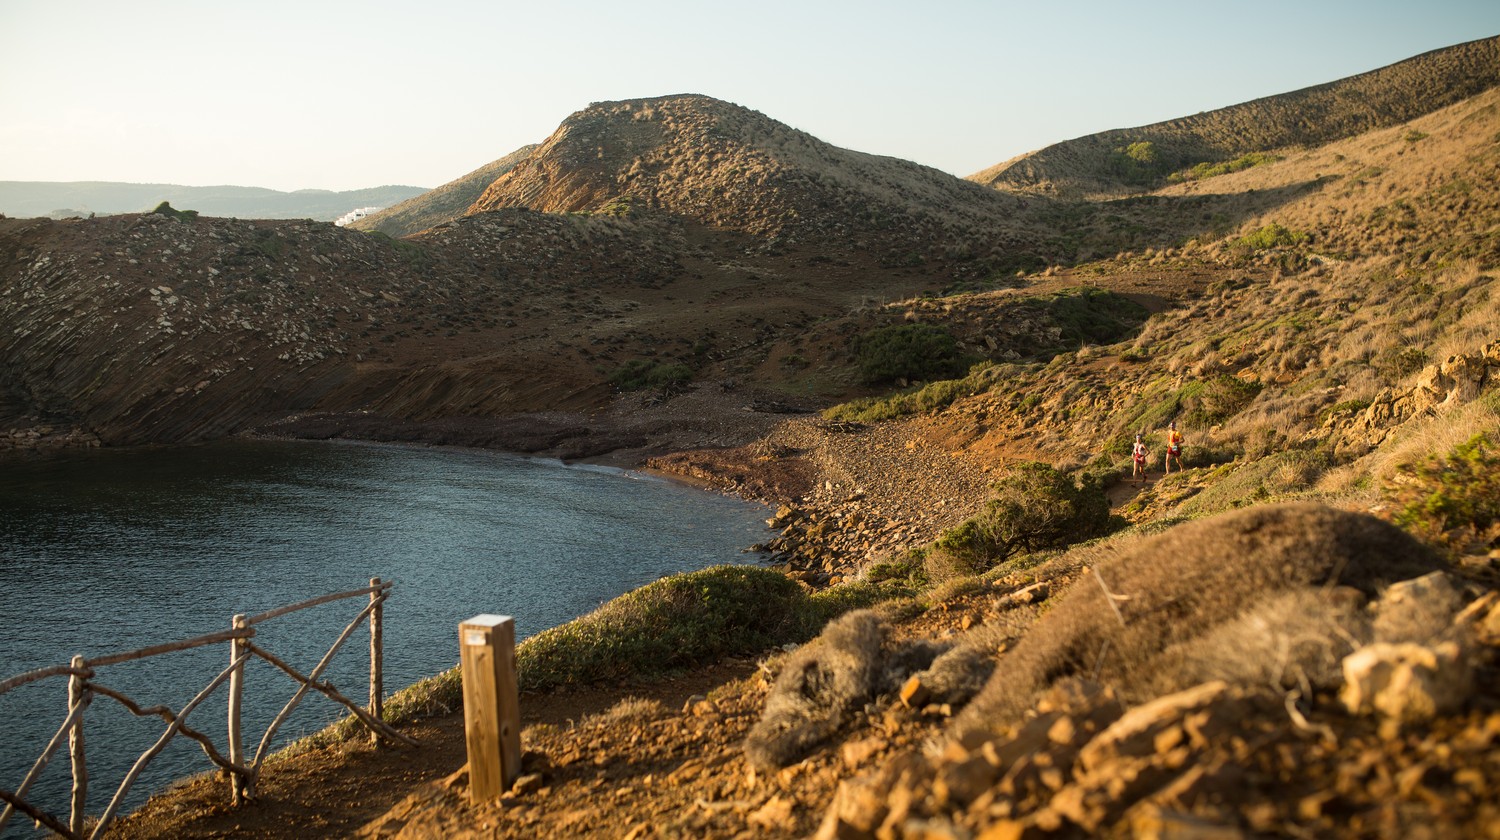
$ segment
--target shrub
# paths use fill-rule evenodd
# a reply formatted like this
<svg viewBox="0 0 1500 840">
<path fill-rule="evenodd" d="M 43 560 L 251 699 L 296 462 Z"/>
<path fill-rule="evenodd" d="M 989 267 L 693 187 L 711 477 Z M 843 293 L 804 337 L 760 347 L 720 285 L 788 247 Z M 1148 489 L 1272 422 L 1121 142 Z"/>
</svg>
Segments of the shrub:
<svg viewBox="0 0 1500 840">
<path fill-rule="evenodd" d="M 681 363 L 670 364 L 639 359 L 628 362 L 609 375 L 608 380 L 622 391 L 632 391 L 650 387 L 668 390 L 677 390 L 692 380 L 692 369 Z"/>
<path fill-rule="evenodd" d="M 1177 172 L 1169 176 L 1168 180 L 1174 183 L 1209 178 L 1279 161 L 1280 157 L 1262 152 L 1251 152 L 1233 160 L 1218 163 L 1202 162 L 1195 165 L 1190 169 Z"/>
<path fill-rule="evenodd" d="M 535 635 L 518 648 L 519 683 L 523 690 L 542 690 L 560 685 L 657 676 L 727 655 L 753 653 L 804 636 L 808 597 L 797 583 L 776 571 L 743 566 L 717 566 L 704 570 L 667 577 L 611 600 L 586 616 Z"/>
<path fill-rule="evenodd" d="M 959 349 L 956 340 L 945 328 L 924 324 L 902 324 L 872 330 L 856 338 L 853 345 L 859 379 L 863 384 L 872 385 L 895 382 L 954 378 L 963 374 L 970 363 Z"/>
<path fill-rule="evenodd" d="M 986 503 L 985 510 L 941 536 L 929 554 L 927 569 L 934 578 L 982 572 L 1015 554 L 1069 545 L 1104 533 L 1110 525 L 1108 502 L 1099 479 L 1085 475 L 1077 485 L 1070 477 L 1043 463 L 1022 463 L 995 485 L 995 497 Z"/>
<path fill-rule="evenodd" d="M 1280 247 L 1292 247 L 1306 242 L 1309 237 L 1306 233 L 1295 231 L 1273 222 L 1237 240 L 1235 244 L 1253 250 L 1264 250 Z"/>
<path fill-rule="evenodd" d="M 1226 466 L 1206 477 L 1211 483 L 1199 493 L 1186 501 L 1178 509 L 1186 516 L 1201 516 L 1265 502 L 1285 500 L 1310 491 L 1315 482 L 1332 465 L 1328 454 L 1324 451 L 1292 449 L 1277 452 L 1247 463 Z"/>
<path fill-rule="evenodd" d="M 1080 343 L 1112 344 L 1128 337 L 1147 319 L 1149 313 L 1143 306 L 1128 298 L 1115 292 L 1090 288 L 1072 288 L 1039 300 L 1046 316 L 1060 328 L 1060 345 L 1076 349 Z"/>
<path fill-rule="evenodd" d="M 1500 544 L 1500 455 L 1486 433 L 1479 433 L 1442 456 L 1437 456 L 1418 466 L 1403 481 L 1386 486 L 1386 496 L 1400 506 L 1391 517 L 1392 521 L 1409 532 L 1452 553 L 1482 551 L 1484 547 Z"/>
<path fill-rule="evenodd" d="M 884 397 L 861 398 L 829 408 L 822 413 L 825 419 L 865 423 L 877 422 L 906 415 L 939 411 L 958 399 L 977 393 L 987 387 L 969 378 L 956 380 L 939 380 L 921 388 Z"/>
<path fill-rule="evenodd" d="M 1165 160 L 1151 141 L 1138 141 L 1114 149 L 1106 162 L 1110 171 L 1126 183 L 1137 185 L 1146 185 L 1156 180 L 1172 168 Z"/>
<path fill-rule="evenodd" d="M 190 221 L 196 219 L 198 215 L 198 211 L 194 210 L 177 210 L 171 207 L 169 201 L 163 201 L 152 211 L 152 214 L 161 215 L 180 221 Z"/>
<path fill-rule="evenodd" d="M 748 566 L 723 565 L 664 578 L 611 600 L 589 614 L 526 639 L 516 648 L 519 687 L 524 691 L 546 691 L 561 686 L 609 680 L 647 682 L 730 655 L 760 653 L 776 646 L 813 639 L 835 617 L 907 594 L 901 587 L 856 581 L 810 594 L 781 572 Z M 395 725 L 439 714 L 448 714 L 462 707 L 462 673 L 458 666 L 394 693 L 385 704 L 384 720 Z M 291 752 L 343 742 L 366 731 L 354 716 L 350 716 L 292 745 Z"/>
<path fill-rule="evenodd" d="M 1261 390 L 1260 384 L 1243 381 L 1229 374 L 1216 376 L 1204 381 L 1189 384 L 1179 391 L 1180 419 L 1187 426 L 1204 429 L 1220 423 L 1238 413 L 1251 403 Z"/>
</svg>

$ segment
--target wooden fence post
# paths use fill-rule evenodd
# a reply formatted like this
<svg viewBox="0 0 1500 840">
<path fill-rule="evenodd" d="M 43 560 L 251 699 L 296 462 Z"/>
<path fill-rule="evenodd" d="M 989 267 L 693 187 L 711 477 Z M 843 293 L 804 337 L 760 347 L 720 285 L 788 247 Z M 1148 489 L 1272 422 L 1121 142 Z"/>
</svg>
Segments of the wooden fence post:
<svg viewBox="0 0 1500 840">
<path fill-rule="evenodd" d="M 480 804 L 497 799 L 520 774 L 520 723 L 515 655 L 514 621 L 511 617 L 483 614 L 459 624 L 470 794 L 473 803 Z"/>
<path fill-rule="evenodd" d="M 377 588 L 381 586 L 381 578 L 375 577 L 370 579 L 370 585 L 377 590 L 370 594 L 372 608 L 370 616 L 370 679 L 368 712 L 377 720 L 383 720 L 383 626 L 383 607 L 381 600 L 385 593 Z M 373 729 L 370 734 L 371 743 L 378 745 L 380 740 L 378 735 Z"/>
<path fill-rule="evenodd" d="M 244 766 L 244 753 L 241 720 L 244 666 L 242 661 L 230 675 L 228 693 L 228 715 L 227 734 L 229 761 L 236 766 Z M 242 777 L 239 773 L 231 771 L 229 775 L 230 779 L 232 805 L 241 806 L 247 797 L 249 780 Z M 247 639 L 236 638 L 231 640 L 231 663 L 238 661 L 245 650 Z M 249 627 L 245 614 L 237 614 L 232 619 L 232 629 L 241 630 Z"/>
<path fill-rule="evenodd" d="M 69 742 L 72 771 L 72 781 L 70 819 L 69 828 L 75 835 L 82 836 L 85 828 L 85 812 L 88 782 L 88 775 L 85 756 L 84 719 L 80 713 L 69 734 Z M 92 692 L 87 689 L 85 682 L 86 678 L 75 673 L 69 678 L 68 701 L 69 709 L 81 703 L 86 707 L 91 699 Z M 88 667 L 83 656 L 74 655 L 71 660 L 71 667 L 78 670 L 84 670 Z"/>
</svg>

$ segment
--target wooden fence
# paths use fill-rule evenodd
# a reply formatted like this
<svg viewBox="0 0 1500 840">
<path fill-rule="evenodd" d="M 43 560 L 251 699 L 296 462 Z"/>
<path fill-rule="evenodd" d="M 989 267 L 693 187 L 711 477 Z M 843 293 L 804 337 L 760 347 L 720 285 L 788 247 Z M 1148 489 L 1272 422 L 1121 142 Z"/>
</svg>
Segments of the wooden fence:
<svg viewBox="0 0 1500 840">
<path fill-rule="evenodd" d="M 17 811 L 65 838 L 100 838 L 117 815 L 127 793 L 144 768 L 179 733 L 197 742 L 211 762 L 228 774 L 232 802 L 237 805 L 254 796 L 255 786 L 276 732 L 311 689 L 348 708 L 370 731 L 372 740 L 387 739 L 412 745 L 416 742 L 385 724 L 382 719 L 382 612 L 392 584 L 373 577 L 368 588 L 326 595 L 252 616 L 235 615 L 228 630 L 127 652 L 87 658 L 75 655 L 69 664 L 37 669 L 0 682 L 0 695 L 25 684 L 56 676 L 67 676 L 67 716 L 15 791 L 0 788 L 0 831 Z M 158 716 L 168 725 L 157 741 L 136 760 L 119 785 L 107 807 L 89 832 L 84 810 L 89 781 L 83 733 L 84 713 L 98 696 L 114 699 L 138 717 Z M 231 648 L 229 664 L 177 712 L 164 706 L 142 707 L 125 695 L 96 682 L 97 668 L 227 641 Z M 367 595 L 368 603 L 348 625 L 312 671 L 305 675 L 254 643 L 256 625 L 312 606 Z M 299 686 L 262 735 L 253 755 L 247 761 L 241 719 L 245 662 L 255 655 L 287 674 Z M 367 618 L 370 635 L 370 678 L 368 704 L 362 707 L 339 693 L 330 683 L 318 681 L 336 653 Z M 68 741 L 72 770 L 71 808 L 67 823 L 35 806 L 26 799 L 29 790 L 64 742 Z M 186 725 L 188 717 L 224 683 L 228 683 L 226 750 L 221 752 L 206 735 Z"/>
</svg>

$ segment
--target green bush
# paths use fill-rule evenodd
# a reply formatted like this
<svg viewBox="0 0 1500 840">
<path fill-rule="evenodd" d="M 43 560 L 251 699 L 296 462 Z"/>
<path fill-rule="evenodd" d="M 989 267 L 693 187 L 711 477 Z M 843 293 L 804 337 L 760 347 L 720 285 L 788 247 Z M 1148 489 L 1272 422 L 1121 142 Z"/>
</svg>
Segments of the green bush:
<svg viewBox="0 0 1500 840">
<path fill-rule="evenodd" d="M 1209 178 L 1279 161 L 1280 157 L 1262 152 L 1251 152 L 1233 160 L 1215 163 L 1211 162 L 1202 162 L 1195 165 L 1190 169 L 1174 173 L 1167 178 L 1174 183 Z"/>
<path fill-rule="evenodd" d="M 1045 316 L 1056 324 L 1061 330 L 1059 346 L 1075 349 L 1082 343 L 1111 344 L 1130 336 L 1148 318 L 1149 313 L 1143 306 L 1118 293 L 1099 289 L 1081 287 L 1062 290 L 1048 297 L 1032 299 L 1041 304 Z"/>
<path fill-rule="evenodd" d="M 1111 525 L 1108 502 L 1100 480 L 1087 474 L 1077 483 L 1047 464 L 1030 462 L 1021 464 L 995 485 L 995 495 L 980 513 L 941 536 L 929 554 L 928 571 L 935 578 L 983 572 L 1013 555 L 1064 546 L 1103 534 Z"/>
<path fill-rule="evenodd" d="M 1259 393 L 1262 386 L 1257 383 L 1247 382 L 1226 374 L 1216 376 L 1201 382 L 1190 383 L 1179 390 L 1180 420 L 1183 425 L 1197 429 L 1205 429 L 1222 422 L 1243 410 Z"/>
<path fill-rule="evenodd" d="M 1295 499 L 1309 492 L 1317 480 L 1331 465 L 1331 459 L 1326 451 L 1306 449 L 1288 449 L 1248 462 L 1226 464 L 1204 477 L 1208 485 L 1199 493 L 1183 502 L 1177 510 L 1183 516 L 1198 517 L 1256 504 Z M 1190 447 L 1187 451 L 1190 455 L 1195 451 Z"/>
<path fill-rule="evenodd" d="M 1273 222 L 1237 240 L 1235 244 L 1253 250 L 1264 250 L 1280 247 L 1293 247 L 1307 241 L 1308 237 L 1306 233 L 1292 230 L 1277 223 Z"/>
<path fill-rule="evenodd" d="M 944 328 L 925 324 L 903 324 L 879 328 L 858 336 L 852 344 L 859 378 L 862 384 L 873 385 L 897 382 L 956 378 L 965 372 L 970 362 L 960 350 L 954 337 Z"/>
<path fill-rule="evenodd" d="M 964 379 L 947 379 L 934 382 L 922 387 L 885 397 L 862 398 L 831 407 L 823 412 L 824 419 L 852 422 L 871 423 L 907 415 L 934 412 L 946 407 L 957 399 L 979 393 L 989 386 L 971 376 Z"/>
<path fill-rule="evenodd" d="M 1452 553 L 1481 552 L 1500 543 L 1500 454 L 1487 434 L 1479 433 L 1444 456 L 1437 456 L 1418 466 L 1400 482 L 1386 487 L 1386 497 L 1400 506 L 1391 518 L 1394 523 L 1415 535 Z"/>
<path fill-rule="evenodd" d="M 678 363 L 664 363 L 641 359 L 636 359 L 628 362 L 609 375 L 608 380 L 622 391 L 631 391 L 646 388 L 660 388 L 666 390 L 677 390 L 692 380 L 692 370 L 686 365 Z"/>
<path fill-rule="evenodd" d="M 198 218 L 198 211 L 194 210 L 177 210 L 171 207 L 169 201 L 163 201 L 152 211 L 152 214 L 161 215 L 180 221 L 190 221 Z"/>
<path fill-rule="evenodd" d="M 911 593 L 903 587 L 869 581 L 848 583 L 811 594 L 781 572 L 749 566 L 723 565 L 664 578 L 611 600 L 589 614 L 526 639 L 517 648 L 518 684 L 523 691 L 546 691 L 561 686 L 607 681 L 647 682 L 730 655 L 758 654 L 776 646 L 813 639 L 837 615 Z M 396 725 L 462 708 L 462 674 L 457 666 L 393 694 L 386 702 L 384 720 Z M 350 716 L 295 744 L 292 752 L 341 742 L 364 732 L 363 725 Z"/>
<path fill-rule="evenodd" d="M 586 616 L 540 633 L 526 641 L 518 651 L 519 680 L 522 690 L 543 690 L 560 685 L 658 676 L 728 655 L 755 653 L 789 641 L 799 641 L 810 635 L 810 599 L 796 582 L 777 571 L 745 566 L 717 566 L 705 570 L 667 577 L 611 600 Z"/>
<path fill-rule="evenodd" d="M 1161 178 L 1171 167 L 1151 141 L 1138 141 L 1114 149 L 1106 162 L 1110 171 L 1126 183 L 1138 185 L 1147 185 Z"/>
</svg>

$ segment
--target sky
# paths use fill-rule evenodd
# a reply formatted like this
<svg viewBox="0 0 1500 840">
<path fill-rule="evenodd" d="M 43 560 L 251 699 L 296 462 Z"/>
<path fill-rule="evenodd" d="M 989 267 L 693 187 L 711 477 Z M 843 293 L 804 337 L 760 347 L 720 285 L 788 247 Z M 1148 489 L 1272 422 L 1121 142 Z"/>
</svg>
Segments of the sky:
<svg viewBox="0 0 1500 840">
<path fill-rule="evenodd" d="M 393 184 L 435 188 L 548 135 L 568 116 L 594 102 L 693 92 L 735 102 L 843 148 L 904 158 L 960 176 L 1073 137 L 1171 119 L 1343 78 L 1454 44 L 1500 34 L 1500 3 L 1493 0 L 1261 0 L 1255 3 L 1032 0 L 761 0 L 751 3 L 686 0 L 426 0 L 0 0 L 0 181 L 105 181 L 345 190 Z"/>
</svg>

